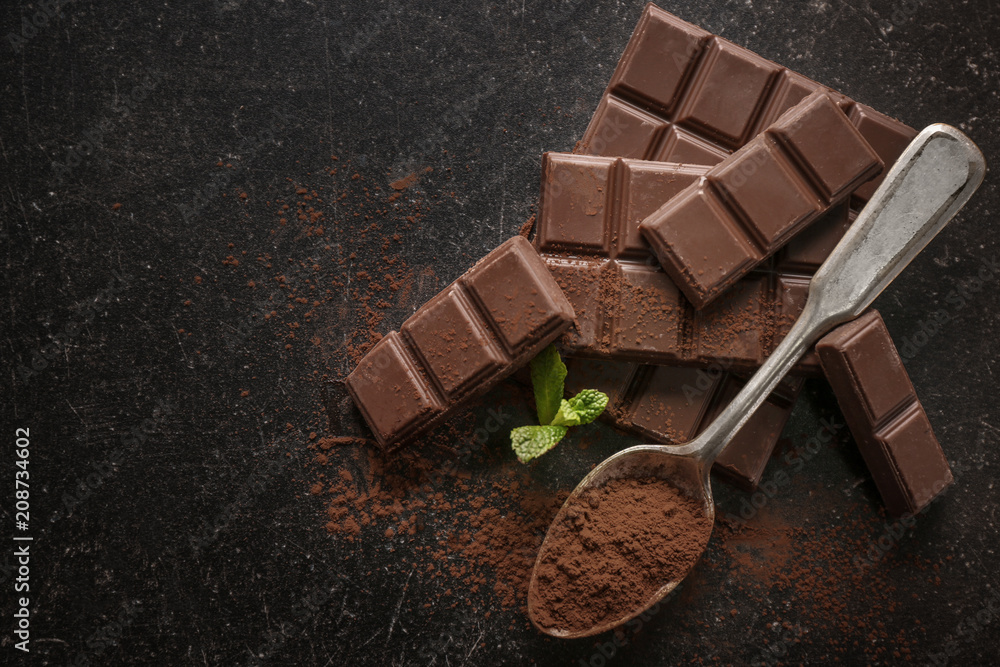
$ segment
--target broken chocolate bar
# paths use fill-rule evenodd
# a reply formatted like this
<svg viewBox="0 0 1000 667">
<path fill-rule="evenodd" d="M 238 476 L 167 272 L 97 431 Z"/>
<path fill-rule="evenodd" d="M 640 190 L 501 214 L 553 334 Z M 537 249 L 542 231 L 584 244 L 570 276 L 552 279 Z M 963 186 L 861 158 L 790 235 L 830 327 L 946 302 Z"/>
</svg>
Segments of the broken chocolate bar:
<svg viewBox="0 0 1000 667">
<path fill-rule="evenodd" d="M 609 403 L 601 419 L 626 432 L 667 445 L 677 445 L 693 439 L 718 416 L 745 384 L 745 379 L 716 367 L 704 368 L 640 365 L 592 359 L 568 359 L 567 392 L 572 394 L 585 388 L 595 388 L 609 395 Z M 786 378 L 761 406 L 716 459 L 713 470 L 746 490 L 756 489 L 776 443 L 789 417 L 803 383 L 800 378 Z"/>
<path fill-rule="evenodd" d="M 637 232 L 639 221 L 706 173 L 705 167 L 555 153 L 543 155 L 542 188 L 534 243 L 575 309 L 576 323 L 559 342 L 569 355 L 603 357 L 626 361 L 696 365 L 721 363 L 732 369 L 751 370 L 758 367 L 780 341 L 803 307 L 809 280 L 849 226 L 848 209 L 843 204 L 816 221 L 779 253 L 776 259 L 741 280 L 708 309 L 695 311 L 665 272 L 658 267 L 650 251 Z M 810 353 L 795 369 L 800 373 L 818 373 L 818 362 Z"/>
<path fill-rule="evenodd" d="M 818 91 L 806 98 L 756 137 L 650 215 L 638 226 L 665 270 L 697 310 L 704 307 L 757 265 L 775 253 L 787 240 L 851 193 L 856 187 L 883 170 L 879 157 L 828 95 Z"/>
<path fill-rule="evenodd" d="M 400 331 L 388 334 L 375 345 L 346 379 L 346 386 L 380 445 L 390 451 L 440 423 L 473 396 L 483 393 L 526 362 L 567 329 L 575 314 L 534 248 L 523 237 L 514 237 L 498 247 L 404 322 Z"/>
<path fill-rule="evenodd" d="M 647 4 L 581 142 L 574 153 L 707 165 L 719 163 L 811 93 L 821 89 L 832 95 L 847 116 L 878 154 L 887 171 L 917 133 L 912 128 L 757 55 L 748 50 L 682 20 L 652 4 Z M 858 188 L 852 195 L 852 208 L 859 209 L 881 181 L 881 175 Z"/>
<path fill-rule="evenodd" d="M 921 511 L 945 488 L 954 481 L 949 465 L 882 319 L 877 311 L 870 311 L 857 319 L 834 330 L 815 344 L 823 370 L 832 387 L 845 418 L 889 512 L 897 516 Z"/>
</svg>

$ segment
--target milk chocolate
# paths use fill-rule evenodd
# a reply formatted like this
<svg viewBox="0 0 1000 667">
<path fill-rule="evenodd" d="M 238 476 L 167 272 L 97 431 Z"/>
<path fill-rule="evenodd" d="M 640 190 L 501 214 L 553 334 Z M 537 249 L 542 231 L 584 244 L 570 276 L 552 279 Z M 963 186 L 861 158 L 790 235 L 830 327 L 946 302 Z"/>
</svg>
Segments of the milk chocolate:
<svg viewBox="0 0 1000 667">
<path fill-rule="evenodd" d="M 678 445 L 693 439 L 719 415 L 745 384 L 746 378 L 717 367 L 703 368 L 630 364 L 603 360 L 567 359 L 567 394 L 573 394 L 585 388 L 597 389 L 609 395 L 608 406 L 602 416 L 602 420 L 626 432 L 667 445 Z M 753 415 L 716 460 L 713 470 L 738 486 L 751 491 L 756 488 L 778 439 L 789 417 L 803 383 L 802 379 L 786 378 Z"/>
<path fill-rule="evenodd" d="M 705 167 L 547 152 L 543 157 L 542 188 L 534 243 L 577 312 L 575 325 L 559 341 L 566 354 L 661 364 L 705 365 L 718 362 L 732 369 L 751 370 L 759 366 L 785 334 L 802 309 L 811 274 L 816 271 L 850 224 L 847 205 L 838 206 L 793 239 L 774 259 L 741 280 L 706 309 L 697 312 L 658 264 L 637 232 L 639 221 L 706 173 Z M 800 373 L 819 373 L 818 361 L 809 354 L 795 369 Z"/>
<path fill-rule="evenodd" d="M 534 248 L 523 237 L 514 237 L 494 250 L 405 321 L 399 332 L 389 333 L 375 345 L 346 379 L 346 387 L 382 448 L 393 450 L 443 421 L 473 397 L 483 393 L 528 361 L 569 327 L 575 313 Z"/>
<path fill-rule="evenodd" d="M 878 154 L 887 171 L 917 132 L 900 122 L 685 21 L 650 3 L 646 6 L 582 140 L 574 153 L 707 165 L 715 165 L 741 147 L 811 93 L 821 90 L 829 94 Z M 858 211 L 881 181 L 880 175 L 854 191 L 851 206 Z"/>
<path fill-rule="evenodd" d="M 954 481 L 949 465 L 882 319 L 877 311 L 870 311 L 853 321 L 839 327 L 819 341 L 816 346 L 823 370 L 832 387 L 845 418 L 889 512 L 897 516 L 921 511 L 945 488 Z"/>
<path fill-rule="evenodd" d="M 638 226 L 664 268 L 695 308 L 700 310 L 747 273 L 777 251 L 788 239 L 849 195 L 851 191 L 883 169 L 877 154 L 828 95 L 819 91 L 810 95 L 735 153 L 729 156 L 649 216 Z"/>
</svg>

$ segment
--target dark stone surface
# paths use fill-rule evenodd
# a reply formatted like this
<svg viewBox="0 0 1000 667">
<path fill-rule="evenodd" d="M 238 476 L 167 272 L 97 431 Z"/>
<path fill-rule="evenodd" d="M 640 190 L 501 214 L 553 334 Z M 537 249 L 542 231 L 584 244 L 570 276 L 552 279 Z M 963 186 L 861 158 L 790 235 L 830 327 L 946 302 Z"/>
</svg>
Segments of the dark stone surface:
<svg viewBox="0 0 1000 667">
<path fill-rule="evenodd" d="M 894 599 L 881 627 L 832 647 L 811 613 L 816 603 L 785 592 L 743 593 L 760 574 L 728 559 L 716 539 L 683 592 L 605 659 L 612 636 L 563 643 L 535 633 L 518 608 L 500 609 L 488 591 L 470 595 L 472 612 L 440 605 L 440 583 L 414 574 L 414 543 L 372 529 L 353 544 L 324 532 L 325 503 L 307 493 L 318 473 L 307 465 L 309 433 L 329 434 L 321 385 L 352 367 L 341 343 L 364 327 L 365 307 L 334 283 L 380 267 L 385 232 L 401 231 L 388 252 L 411 271 L 412 294 L 380 309 L 379 331 L 397 328 L 413 308 L 520 227 L 534 204 L 541 151 L 570 149 L 581 134 L 641 11 L 641 2 L 374 3 L 226 0 L 199 3 L 81 2 L 65 3 L 57 17 L 41 3 L 5 3 L 0 30 L 28 38 L 0 43 L 0 238 L 4 252 L 2 348 L 5 536 L 14 533 L 14 429 L 30 428 L 31 655 L 14 650 L 13 548 L 1 550 L 3 664 L 246 664 L 262 652 L 271 664 L 652 664 L 760 661 L 770 644 L 791 663 L 884 661 L 983 664 L 995 661 L 997 566 L 998 459 L 997 269 L 979 283 L 976 272 L 1000 256 L 993 220 L 1000 202 L 992 173 L 972 203 L 877 301 L 958 478 L 955 487 L 881 556 L 840 618 L 849 624 L 868 610 L 867 597 Z M 998 8 L 990 3 L 767 1 L 672 2 L 665 8 L 915 126 L 948 121 L 967 132 L 992 162 L 998 147 Z M 821 531 L 861 520 L 861 541 L 877 540 L 886 530 L 878 497 L 849 437 L 839 435 L 767 502 L 770 514 Z M 607 451 L 630 442 L 594 425 L 588 451 L 566 443 L 532 471 L 551 488 L 566 488 Z M 824 382 L 815 380 L 800 401 L 785 436 L 800 446 L 839 410 Z M 295 202 L 298 185 L 324 188 L 325 236 L 308 236 L 297 219 L 280 226 L 277 201 Z M 378 232 L 360 233 L 369 222 L 348 204 L 416 169 L 434 168 L 392 205 L 368 205 Z M 304 293 L 314 283 L 322 301 L 264 319 L 269 293 L 287 300 L 278 275 Z M 745 496 L 717 482 L 720 514 L 738 512 Z M 765 562 L 779 559 L 779 548 L 760 536 L 747 542 Z M 495 389 L 474 410 L 476 420 L 511 390 Z M 506 448 L 506 435 L 498 431 L 488 447 Z M 865 591 L 889 581 L 892 592 Z M 192 535 L 210 535 L 194 550 Z M 764 479 L 785 465 L 776 459 Z"/>
</svg>

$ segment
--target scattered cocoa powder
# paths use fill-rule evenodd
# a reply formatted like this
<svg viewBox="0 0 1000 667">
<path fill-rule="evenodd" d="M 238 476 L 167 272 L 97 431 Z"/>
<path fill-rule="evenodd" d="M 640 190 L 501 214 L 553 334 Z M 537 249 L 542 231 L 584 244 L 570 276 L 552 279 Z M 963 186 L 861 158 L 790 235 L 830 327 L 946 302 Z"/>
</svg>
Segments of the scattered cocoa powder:
<svg viewBox="0 0 1000 667">
<path fill-rule="evenodd" d="M 614 479 L 598 488 L 589 490 L 573 501 L 560 515 L 539 556 L 537 580 L 529 592 L 529 604 L 533 619 L 541 628 L 571 632 L 585 631 L 606 623 L 624 619 L 649 605 L 658 590 L 668 583 L 682 579 L 702 554 L 712 530 L 712 524 L 704 514 L 698 501 L 685 495 L 667 481 L 651 477 L 642 479 Z"/>
<path fill-rule="evenodd" d="M 407 189 L 416 183 L 422 173 L 428 173 L 434 170 L 432 167 L 426 167 L 420 172 L 414 172 L 409 174 L 403 178 L 390 183 L 390 186 L 393 190 L 400 191 Z"/>
<path fill-rule="evenodd" d="M 449 443 L 469 441 L 470 435 L 454 425 L 386 458 L 375 447 L 331 446 L 331 438 L 320 438 L 309 446 L 317 452 L 313 461 L 319 472 L 320 481 L 312 486 L 329 499 L 326 514 L 326 531 L 333 536 L 353 543 L 359 535 L 358 529 L 372 528 L 384 540 L 406 540 L 406 551 L 417 558 L 416 564 L 428 580 L 441 579 L 449 585 L 438 597 L 454 598 L 456 604 L 482 588 L 492 589 L 498 608 L 526 607 L 528 583 L 536 555 L 547 529 L 567 494 L 536 487 L 529 469 L 516 462 L 510 451 L 482 451 L 486 459 L 475 465 L 489 465 L 493 471 L 488 480 L 472 475 L 468 470 L 455 464 Z M 426 526 L 432 526 L 437 538 L 420 537 Z"/>
</svg>

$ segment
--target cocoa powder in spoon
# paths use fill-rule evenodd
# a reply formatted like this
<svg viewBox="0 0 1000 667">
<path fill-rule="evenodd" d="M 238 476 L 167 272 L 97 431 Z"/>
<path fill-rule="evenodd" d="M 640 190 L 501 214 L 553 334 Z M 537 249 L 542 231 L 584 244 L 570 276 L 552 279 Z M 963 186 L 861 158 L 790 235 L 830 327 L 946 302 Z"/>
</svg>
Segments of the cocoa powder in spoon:
<svg viewBox="0 0 1000 667">
<path fill-rule="evenodd" d="M 685 495 L 667 481 L 651 477 L 643 479 L 615 479 L 600 487 L 584 493 L 561 512 L 539 556 L 536 584 L 529 591 L 529 602 L 535 622 L 546 629 L 580 632 L 644 609 L 659 589 L 669 582 L 683 578 L 701 555 L 712 529 L 712 523 L 704 516 L 700 502 Z"/>
</svg>

